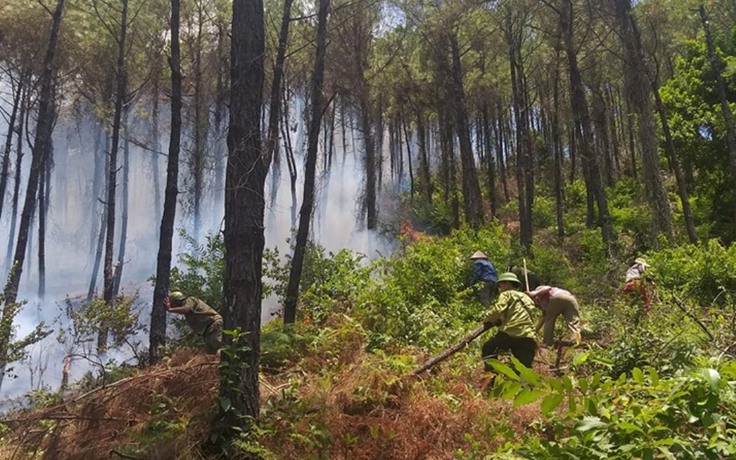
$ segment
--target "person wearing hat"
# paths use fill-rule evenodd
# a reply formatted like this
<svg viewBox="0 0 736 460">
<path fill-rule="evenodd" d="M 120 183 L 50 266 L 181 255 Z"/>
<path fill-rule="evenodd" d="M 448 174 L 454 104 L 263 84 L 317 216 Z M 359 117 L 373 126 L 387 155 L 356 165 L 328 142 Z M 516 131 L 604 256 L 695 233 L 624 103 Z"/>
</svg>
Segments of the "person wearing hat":
<svg viewBox="0 0 736 460">
<path fill-rule="evenodd" d="M 495 266 L 489 261 L 487 256 L 482 251 L 477 251 L 469 258 L 474 261 L 473 273 L 470 282 L 471 287 L 480 281 L 484 284 L 478 293 L 478 300 L 486 307 L 491 306 L 491 298 L 495 295 L 498 276 Z"/>
<path fill-rule="evenodd" d="M 205 351 L 209 354 L 216 354 L 222 345 L 223 320 L 220 314 L 202 300 L 191 296 L 185 296 L 182 292 L 173 291 L 162 301 L 166 311 L 184 315 L 185 320 L 193 332 L 203 337 L 205 344 Z"/>
<path fill-rule="evenodd" d="M 492 369 L 486 360 L 490 358 L 496 358 L 501 351 L 508 351 L 525 366 L 531 369 L 537 346 L 535 338 L 534 324 L 532 318 L 532 312 L 535 308 L 532 299 L 517 289 L 522 285 L 515 274 L 508 272 L 500 275 L 497 283 L 500 293 L 483 322 L 488 326 L 495 326 L 499 329 L 493 337 L 482 345 L 482 356 L 486 373 Z"/>
<path fill-rule="evenodd" d="M 624 293 L 631 295 L 638 295 L 643 301 L 647 312 L 651 311 L 651 299 L 648 293 L 642 278 L 645 272 L 650 266 L 644 258 L 639 257 L 634 260 L 634 264 L 627 270 L 625 281 Z"/>
<path fill-rule="evenodd" d="M 554 329 L 557 318 L 561 315 L 565 317 L 570 340 L 576 344 L 579 344 L 581 339 L 580 328 L 580 317 L 578 304 L 576 299 L 569 291 L 555 287 L 542 285 L 530 292 L 525 293 L 542 309 L 542 314 L 535 328 L 536 333 L 544 326 L 543 343 L 548 346 L 552 346 L 554 342 L 553 338 L 554 334 Z"/>
</svg>

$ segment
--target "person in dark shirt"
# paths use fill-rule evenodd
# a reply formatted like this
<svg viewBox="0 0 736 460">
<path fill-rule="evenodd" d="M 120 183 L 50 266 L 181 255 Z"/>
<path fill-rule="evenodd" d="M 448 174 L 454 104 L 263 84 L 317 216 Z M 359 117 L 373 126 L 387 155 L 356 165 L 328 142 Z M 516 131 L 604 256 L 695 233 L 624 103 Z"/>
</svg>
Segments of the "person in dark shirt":
<svg viewBox="0 0 736 460">
<path fill-rule="evenodd" d="M 498 280 L 498 275 L 495 266 L 489 261 L 487 256 L 482 251 L 477 251 L 469 258 L 474 261 L 473 273 L 469 284 L 473 286 L 477 283 L 482 282 L 483 284 L 478 294 L 479 301 L 486 307 L 491 306 L 491 299 L 495 296 L 496 290 L 496 284 Z"/>
</svg>

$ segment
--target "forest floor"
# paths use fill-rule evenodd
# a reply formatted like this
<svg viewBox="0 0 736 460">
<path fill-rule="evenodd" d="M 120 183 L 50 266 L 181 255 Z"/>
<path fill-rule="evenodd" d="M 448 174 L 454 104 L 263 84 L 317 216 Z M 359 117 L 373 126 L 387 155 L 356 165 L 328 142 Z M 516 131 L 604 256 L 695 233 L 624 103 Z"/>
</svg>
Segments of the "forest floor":
<svg viewBox="0 0 736 460">
<path fill-rule="evenodd" d="M 372 357 L 358 347 L 347 347 L 338 357 L 342 371 L 336 373 L 328 386 L 317 374 L 295 368 L 261 378 L 261 404 L 265 411 L 271 410 L 269 417 L 283 428 L 264 435 L 260 440 L 261 445 L 281 458 L 306 458 L 300 442 L 283 443 L 315 430 L 315 417 L 320 418 L 321 428 L 330 437 L 320 449 L 322 459 L 450 459 L 470 450 L 490 451 L 498 446 L 480 445 L 469 440 L 478 438 L 477 427 L 488 425 L 478 421 L 485 418 L 505 419 L 509 436 L 522 432 L 539 416 L 539 403 L 514 408 L 512 403 L 487 396 L 483 390 L 484 382 L 479 359 L 475 369 L 459 375 L 441 365 L 431 371 L 433 378 L 426 380 L 405 375 L 370 372 Z M 217 358 L 185 347 L 164 363 L 138 371 L 131 376 L 81 394 L 67 393 L 61 402 L 42 409 L 11 414 L 1 421 L 8 429 L 0 453 L 3 459 L 91 459 L 114 458 L 187 459 L 201 458 L 200 447 L 207 439 L 212 416 L 218 400 Z M 295 398 L 302 402 L 303 417 L 292 422 L 273 416 L 282 401 Z M 535 364 L 535 371 L 545 375 L 555 358 L 555 350 L 542 349 Z M 434 391 L 430 382 L 440 380 L 448 386 L 441 391 Z M 318 366 L 321 358 L 314 355 L 312 364 Z M 458 355 L 473 360 L 465 350 Z M 503 439 L 493 436 L 493 445 Z"/>
</svg>

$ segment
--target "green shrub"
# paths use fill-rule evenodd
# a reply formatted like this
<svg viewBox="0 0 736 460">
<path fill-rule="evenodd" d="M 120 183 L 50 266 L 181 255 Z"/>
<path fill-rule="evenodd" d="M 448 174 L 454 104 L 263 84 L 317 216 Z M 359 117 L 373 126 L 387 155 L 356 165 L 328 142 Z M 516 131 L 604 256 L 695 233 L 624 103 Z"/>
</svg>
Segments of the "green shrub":
<svg viewBox="0 0 736 460">
<path fill-rule="evenodd" d="M 536 196 L 534 200 L 532 216 L 533 218 L 533 225 L 535 229 L 549 228 L 556 225 L 556 207 L 554 199 L 544 196 Z"/>
<path fill-rule="evenodd" d="M 467 321 L 479 321 L 483 306 L 478 303 L 468 285 L 472 271 L 472 263 L 468 258 L 475 250 L 483 250 L 495 264 L 509 259 L 508 237 L 500 226 L 489 225 L 476 232 L 467 229 L 453 232 L 446 238 L 421 240 L 405 248 L 402 253 L 390 258 L 378 259 L 373 266 L 373 276 L 370 283 L 359 298 L 359 310 L 357 314 L 371 335 L 370 347 L 387 346 L 393 342 L 409 343 L 425 346 L 435 347 L 455 338 L 459 332 L 467 329 Z"/>
<path fill-rule="evenodd" d="M 346 302 L 354 300 L 360 292 L 364 290 L 369 283 L 371 267 L 364 263 L 365 255 L 357 254 L 347 249 L 343 249 L 335 253 L 325 254 L 324 248 L 311 242 L 307 248 L 301 282 L 300 300 L 303 307 L 303 314 L 317 322 L 321 322 L 332 310 L 335 302 Z"/>
<path fill-rule="evenodd" d="M 632 368 L 630 379 L 624 374 L 614 380 L 598 373 L 586 377 L 570 377 L 554 378 L 543 376 L 514 362 L 522 377 L 498 361 L 492 364 L 500 376 L 493 391 L 495 395 L 514 401 L 514 405 L 522 405 L 541 400 L 541 412 L 548 417 L 548 423 L 536 428 L 541 430 L 513 445 L 504 446 L 501 451 L 535 459 L 577 458 L 596 459 L 664 458 L 732 458 L 736 453 L 736 391 L 736 363 L 728 362 L 718 369 L 708 368 L 697 369 L 669 377 L 663 377 L 653 368 Z M 584 361 L 587 357 L 579 356 L 575 361 Z"/>
<path fill-rule="evenodd" d="M 688 245 L 667 249 L 651 254 L 649 259 L 654 277 L 661 286 L 681 292 L 696 299 L 702 306 L 712 304 L 720 306 L 730 305 L 736 289 L 736 245 L 725 247 L 716 240 L 710 240 L 702 245 Z"/>
</svg>

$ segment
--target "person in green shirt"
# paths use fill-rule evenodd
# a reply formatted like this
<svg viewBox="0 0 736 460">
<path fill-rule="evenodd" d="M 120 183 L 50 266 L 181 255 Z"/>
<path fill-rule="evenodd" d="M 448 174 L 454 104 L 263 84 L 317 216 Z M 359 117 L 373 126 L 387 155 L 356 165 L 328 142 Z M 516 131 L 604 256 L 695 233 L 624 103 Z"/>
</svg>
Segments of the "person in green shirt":
<svg viewBox="0 0 736 460">
<path fill-rule="evenodd" d="M 517 290 L 521 284 L 515 273 L 506 272 L 500 275 L 497 284 L 500 294 L 484 319 L 484 324 L 498 327 L 497 333 L 482 345 L 482 357 L 484 361 L 486 373 L 492 369 L 486 360 L 492 358 L 496 358 L 501 351 L 509 351 L 525 366 L 531 368 L 536 351 L 535 331 L 531 313 L 535 308 L 533 300 L 523 293 Z"/>
<path fill-rule="evenodd" d="M 163 302 L 166 311 L 184 315 L 185 320 L 193 332 L 203 337 L 205 344 L 205 349 L 208 354 L 216 354 L 222 345 L 223 320 L 221 315 L 215 310 L 203 301 L 195 297 L 185 295 L 177 290 L 169 293 Z"/>
</svg>

